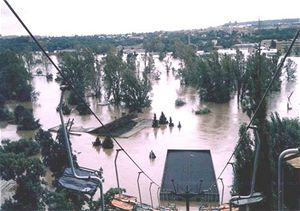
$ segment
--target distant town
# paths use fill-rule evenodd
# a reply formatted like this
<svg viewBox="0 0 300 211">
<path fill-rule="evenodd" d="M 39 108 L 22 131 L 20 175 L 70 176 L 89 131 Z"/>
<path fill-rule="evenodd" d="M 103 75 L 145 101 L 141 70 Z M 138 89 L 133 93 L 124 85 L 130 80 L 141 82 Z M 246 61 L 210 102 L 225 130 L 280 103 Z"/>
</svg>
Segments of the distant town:
<svg viewBox="0 0 300 211">
<path fill-rule="evenodd" d="M 115 34 L 105 34 L 85 36 L 55 37 L 43 37 L 37 36 L 45 48 L 50 52 L 74 49 L 82 47 L 86 47 L 94 49 L 98 53 L 106 53 L 112 47 L 116 47 L 120 49 L 124 48 L 125 53 L 127 52 L 142 51 L 162 53 L 165 52 L 173 52 L 175 48 L 174 41 L 181 41 L 194 47 L 198 51 L 208 52 L 214 50 L 229 48 L 240 48 L 253 47 L 251 43 L 257 43 L 262 40 L 262 46 L 268 49 L 271 48 L 280 51 L 286 49 L 297 30 L 300 26 L 300 18 L 289 19 L 269 20 L 242 22 L 240 23 L 236 22 L 232 23 L 230 22 L 220 26 L 203 29 L 198 29 L 178 31 L 161 31 L 145 33 Z M 30 50 L 38 50 L 29 36 L 0 36 L 0 49 L 14 49 L 18 51 Z M 299 41 L 294 47 L 297 54 L 299 53 Z"/>
</svg>

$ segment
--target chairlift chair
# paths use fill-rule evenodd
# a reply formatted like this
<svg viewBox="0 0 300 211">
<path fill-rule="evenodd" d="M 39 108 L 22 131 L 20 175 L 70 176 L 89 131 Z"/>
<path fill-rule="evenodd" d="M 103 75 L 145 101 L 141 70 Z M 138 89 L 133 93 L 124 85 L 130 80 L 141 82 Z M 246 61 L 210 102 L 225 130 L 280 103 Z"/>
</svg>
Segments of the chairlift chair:
<svg viewBox="0 0 300 211">
<path fill-rule="evenodd" d="M 256 138 L 257 142 L 256 144 L 255 142 L 255 154 L 253 172 L 252 177 L 250 194 L 245 196 L 243 196 L 237 195 L 232 197 L 229 202 L 230 207 L 230 211 L 231 211 L 232 205 L 239 207 L 242 206 L 247 206 L 253 204 L 259 203 L 263 201 L 264 197 L 262 193 L 258 192 L 254 192 L 255 185 L 256 179 L 256 175 L 258 159 L 260 148 L 260 141 L 256 126 L 250 128 L 254 130 L 254 134 Z"/>
<path fill-rule="evenodd" d="M 102 211 L 104 211 L 104 202 L 102 182 L 102 172 L 82 167 L 74 167 L 70 144 L 65 124 L 64 123 L 62 110 L 64 90 L 65 91 L 69 88 L 66 86 L 61 86 L 61 95 L 59 105 L 59 112 L 62 128 L 65 144 L 67 150 L 70 167 L 66 168 L 65 169 L 63 174 L 58 180 L 59 185 L 66 189 L 84 194 L 88 194 L 92 197 L 96 192 L 98 187 L 100 188 L 100 196 L 102 201 L 101 205 Z"/>
</svg>

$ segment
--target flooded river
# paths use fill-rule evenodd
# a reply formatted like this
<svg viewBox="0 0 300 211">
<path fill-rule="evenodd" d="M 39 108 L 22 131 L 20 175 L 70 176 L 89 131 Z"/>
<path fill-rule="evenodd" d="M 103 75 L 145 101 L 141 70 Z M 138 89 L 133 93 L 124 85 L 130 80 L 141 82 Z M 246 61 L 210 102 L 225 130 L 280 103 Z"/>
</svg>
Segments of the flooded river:
<svg viewBox="0 0 300 211">
<path fill-rule="evenodd" d="M 167 118 L 172 117 L 175 126 L 172 130 L 168 127 L 156 129 L 150 127 L 142 130 L 129 138 L 117 138 L 120 144 L 157 184 L 161 184 L 167 149 L 210 149 L 217 178 L 233 152 L 238 139 L 238 131 L 240 124 L 244 122 L 248 123 L 249 119 L 237 106 L 235 97 L 228 103 L 220 104 L 201 102 L 196 91 L 192 88 L 180 86 L 180 82 L 171 72 L 167 74 L 164 65 L 155 58 L 156 68 L 161 71 L 160 80 L 153 81 L 151 94 L 152 106 L 140 115 L 145 118 L 152 119 L 155 112 L 159 116 L 163 111 Z M 79 136 L 71 136 L 72 148 L 81 166 L 95 169 L 104 168 L 104 192 L 111 187 L 117 187 L 116 177 L 114 169 L 114 162 L 117 146 L 112 150 L 105 150 L 93 147 L 92 142 L 97 137 L 84 133 Z M 59 85 L 55 82 L 47 82 L 46 77 L 35 77 L 32 83 L 36 91 L 40 93 L 36 102 L 26 105 L 33 108 L 35 117 L 39 119 L 43 129 L 48 129 L 59 124 L 59 116 L 56 110 L 60 96 Z M 281 92 L 272 94 L 269 103 L 269 112 L 278 111 L 282 117 L 298 117 L 300 113 L 300 90 L 299 83 L 289 83 L 283 82 Z M 139 169 L 128 159 L 124 153 L 120 152 L 117 160 L 120 182 L 120 186 L 126 189 L 128 194 L 138 196 L 137 179 Z M 110 105 L 100 106 L 96 100 L 90 99 L 91 106 L 103 123 L 107 123 L 120 116 L 123 110 Z M 22 137 L 30 137 L 33 132 L 16 132 L 16 126 L 1 123 L 1 139 L 7 138 L 16 139 Z M 96 127 L 100 126 L 93 116 L 79 116 L 73 113 L 66 118 L 74 118 L 75 126 Z M 222 176 L 225 187 L 224 203 L 230 200 L 230 192 L 233 176 L 232 169 L 229 165 Z M 149 191 L 150 181 L 142 174 L 140 180 L 141 194 L 143 202 L 150 204 L 150 195 Z M 193 111 L 200 106 L 207 106 L 212 112 L 207 115 L 196 115 Z M 287 98 L 292 91 L 295 91 L 291 99 L 293 109 L 288 111 L 286 106 Z M 154 205 L 158 206 L 157 193 L 157 187 L 153 184 L 152 191 Z M 187 102 L 183 107 L 175 107 L 175 100 L 179 97 Z M 153 161 L 149 160 L 148 154 L 152 149 L 158 157 Z M 300 58 L 293 58 L 298 64 L 298 71 L 300 68 Z M 220 181 L 218 181 L 219 193 L 222 188 Z M 173 61 L 173 66 L 178 66 L 178 61 Z M 180 120 L 182 129 L 176 127 Z M 193 203 L 194 209 L 200 205 Z"/>
</svg>

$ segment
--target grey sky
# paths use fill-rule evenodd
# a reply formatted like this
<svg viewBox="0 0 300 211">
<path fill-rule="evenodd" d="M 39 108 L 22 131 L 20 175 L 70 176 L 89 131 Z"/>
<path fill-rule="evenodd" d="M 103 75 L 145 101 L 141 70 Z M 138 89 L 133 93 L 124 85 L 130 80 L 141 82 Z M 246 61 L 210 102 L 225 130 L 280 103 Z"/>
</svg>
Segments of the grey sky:
<svg viewBox="0 0 300 211">
<path fill-rule="evenodd" d="M 240 22 L 245 21 L 288 18 L 300 18 L 300 0 L 287 0 L 283 1 L 273 0 L 180 0 L 75 0 L 8 0 L 9 2 L 33 33 L 37 35 L 52 35 L 56 36 L 65 35 L 84 35 L 125 33 L 136 32 L 149 32 L 163 30 L 197 29 L 220 25 L 230 21 L 236 21 Z M 2 0 L 0 0 L 1 11 L 0 22 L 0 34 L 5 35 L 22 35 L 27 34 L 11 13 Z"/>
</svg>

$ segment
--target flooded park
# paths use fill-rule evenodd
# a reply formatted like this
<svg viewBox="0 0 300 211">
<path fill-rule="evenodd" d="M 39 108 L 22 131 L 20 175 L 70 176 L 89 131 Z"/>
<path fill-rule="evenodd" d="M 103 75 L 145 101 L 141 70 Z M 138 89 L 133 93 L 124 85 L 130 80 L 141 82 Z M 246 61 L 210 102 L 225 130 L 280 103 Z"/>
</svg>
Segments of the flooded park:
<svg viewBox="0 0 300 211">
<path fill-rule="evenodd" d="M 159 128 L 152 128 L 150 124 L 126 137 L 116 137 L 116 139 L 131 157 L 159 186 L 162 180 L 166 156 L 168 149 L 189 149 L 210 150 L 217 178 L 231 155 L 238 140 L 238 129 L 243 122 L 248 123 L 249 119 L 237 105 L 236 95 L 227 103 L 219 104 L 200 101 L 198 92 L 194 88 L 181 85 L 176 72 L 167 72 L 164 62 L 158 61 L 158 55 L 154 55 L 156 69 L 160 71 L 159 80 L 152 79 L 151 102 L 151 107 L 138 114 L 139 119 L 152 120 L 155 113 L 158 117 L 163 111 L 167 118 L 172 117 L 175 127 L 163 126 Z M 115 143 L 114 149 L 105 149 L 93 146 L 92 142 L 96 140 L 96 135 L 78 132 L 70 136 L 73 152 L 77 157 L 80 166 L 96 169 L 103 168 L 104 185 L 104 192 L 113 187 L 117 187 L 116 175 L 114 163 L 118 147 Z M 47 81 L 46 77 L 35 76 L 32 81 L 33 89 L 40 94 L 34 103 L 25 103 L 25 107 L 32 108 L 35 118 L 40 120 L 43 129 L 47 130 L 60 124 L 59 114 L 56 110 L 60 96 L 60 88 L 58 83 L 54 81 Z M 274 92 L 268 95 L 268 113 L 277 111 L 282 117 L 297 118 L 300 113 L 300 85 L 299 80 L 287 83 L 283 77 L 280 92 Z M 127 194 L 138 196 L 137 178 L 140 171 L 122 150 L 117 158 L 120 187 L 125 188 Z M 121 106 L 116 106 L 112 104 L 106 104 L 95 98 L 89 98 L 90 107 L 104 124 L 108 123 L 122 116 L 127 110 Z M 31 138 L 35 132 L 17 131 L 18 126 L 0 122 L 0 138 L 16 140 L 20 138 Z M 64 116 L 65 120 L 74 119 L 74 128 L 96 128 L 101 126 L 97 120 L 91 115 L 80 116 L 74 110 L 70 115 Z M 228 202 L 231 197 L 230 193 L 233 176 L 232 168 L 228 166 L 222 175 L 224 186 L 224 202 Z M 141 197 L 143 202 L 150 204 L 150 197 L 149 188 L 151 181 L 144 175 L 140 176 Z M 196 115 L 194 111 L 204 107 L 210 108 L 211 113 L 204 115 Z M 157 196 L 158 187 L 153 185 L 152 190 L 154 207 L 159 204 Z M 180 66 L 180 61 L 172 58 L 172 67 L 177 70 Z M 287 97 L 293 92 L 291 99 L 292 109 L 287 110 Z M 186 102 L 184 106 L 176 106 L 175 101 L 179 98 Z M 298 65 L 297 73 L 300 69 L 300 57 L 291 57 Z M 152 149 L 157 158 L 153 160 L 149 159 L 149 153 Z M 200 204 L 195 202 L 191 205 L 198 211 Z M 8 107 L 12 108 L 16 107 L 16 102 L 9 102 Z M 219 194 L 223 186 L 218 179 Z M 56 76 L 56 72 L 53 67 L 51 72 Z M 181 129 L 176 126 L 181 123 Z M 168 203 L 175 203 L 171 199 Z M 49 174 L 47 180 L 51 180 Z M 140 54 L 138 60 L 142 59 Z"/>
</svg>

